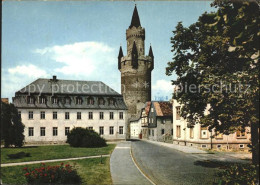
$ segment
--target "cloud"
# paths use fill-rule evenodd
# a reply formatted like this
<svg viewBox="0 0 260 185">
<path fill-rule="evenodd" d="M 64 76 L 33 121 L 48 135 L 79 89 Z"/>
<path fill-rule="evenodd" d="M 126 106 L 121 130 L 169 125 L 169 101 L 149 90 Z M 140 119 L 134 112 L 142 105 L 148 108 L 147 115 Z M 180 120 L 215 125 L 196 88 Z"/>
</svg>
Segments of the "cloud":
<svg viewBox="0 0 260 185">
<path fill-rule="evenodd" d="M 25 76 L 35 78 L 42 77 L 46 77 L 47 75 L 46 71 L 37 67 L 37 66 L 30 64 L 28 65 L 19 65 L 13 68 L 9 68 L 8 71 L 10 74 L 14 75 Z"/>
<path fill-rule="evenodd" d="M 161 101 L 165 100 L 169 100 L 171 98 L 173 91 L 174 86 L 171 83 L 171 81 L 169 81 L 161 79 L 162 80 L 158 80 L 154 83 L 156 84 L 153 84 L 152 88 L 153 92 L 153 96 L 154 100 Z"/>
<path fill-rule="evenodd" d="M 116 64 L 116 60 L 115 56 L 114 49 L 107 45 L 103 43 L 99 42 L 78 42 L 73 44 L 61 45 L 57 45 L 52 47 L 48 47 L 41 49 L 37 49 L 33 51 L 38 54 L 47 56 L 51 59 L 61 64 L 59 68 L 54 69 L 55 72 L 59 72 L 65 75 L 82 76 L 87 77 L 98 74 L 99 75 L 103 72 L 109 72 L 109 69 L 115 70 L 113 64 Z"/>
<path fill-rule="evenodd" d="M 44 70 L 32 64 L 27 64 L 29 65 L 19 65 L 11 68 L 5 69 L 3 69 L 2 81 L 1 85 L 2 93 L 2 97 L 6 97 L 10 99 L 8 100 L 11 101 L 11 98 L 14 96 L 15 92 L 19 90 L 38 78 L 44 78 L 48 77 L 47 72 Z"/>
</svg>

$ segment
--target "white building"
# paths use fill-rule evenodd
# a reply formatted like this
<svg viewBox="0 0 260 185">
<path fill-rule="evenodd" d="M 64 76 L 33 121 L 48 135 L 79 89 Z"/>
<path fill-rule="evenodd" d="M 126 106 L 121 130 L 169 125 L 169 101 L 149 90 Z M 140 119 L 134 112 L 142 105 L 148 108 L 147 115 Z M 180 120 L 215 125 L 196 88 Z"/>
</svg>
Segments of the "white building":
<svg viewBox="0 0 260 185">
<path fill-rule="evenodd" d="M 140 134 L 142 134 L 141 120 L 140 116 L 139 118 L 131 118 L 130 121 L 130 133 L 131 139 L 140 138 Z"/>
<path fill-rule="evenodd" d="M 127 108 L 124 102 L 123 97 L 105 84 L 98 81 L 83 81 L 63 80 L 57 79 L 55 75 L 52 79 L 38 79 L 25 87 L 19 91 L 15 93 L 15 97 L 13 98 L 13 102 L 17 109 L 25 126 L 25 130 L 24 134 L 26 143 L 60 143 L 65 142 L 67 138 L 66 135 L 73 127 L 80 127 L 92 129 L 94 130 L 107 140 L 112 140 L 125 139 L 126 123 L 126 114 Z"/>
<path fill-rule="evenodd" d="M 228 149 L 237 150 L 248 150 L 248 144 L 250 144 L 250 140 L 251 136 L 249 127 L 248 129 L 247 127 L 245 132 L 238 131 L 232 134 L 227 135 L 219 134 L 214 131 L 210 132 L 207 127 L 204 127 L 200 124 L 196 124 L 190 128 L 188 125 L 187 120 L 186 120 L 180 116 L 181 106 L 176 100 L 172 100 L 173 104 L 173 131 L 174 129 L 173 138 L 173 143 L 183 145 L 191 146 L 208 149 L 213 149 L 224 150 Z M 205 114 L 209 113 L 206 109 Z"/>
</svg>

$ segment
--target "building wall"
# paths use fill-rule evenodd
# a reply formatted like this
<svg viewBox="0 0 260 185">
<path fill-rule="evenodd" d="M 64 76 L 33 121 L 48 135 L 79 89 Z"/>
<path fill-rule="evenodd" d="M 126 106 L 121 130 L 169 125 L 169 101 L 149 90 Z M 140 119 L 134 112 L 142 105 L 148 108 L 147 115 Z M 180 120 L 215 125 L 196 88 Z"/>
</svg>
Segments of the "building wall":
<svg viewBox="0 0 260 185">
<path fill-rule="evenodd" d="M 238 137 L 236 132 L 232 134 L 226 135 L 222 135 L 214 136 L 217 135 L 214 130 L 211 132 L 207 130 L 203 130 L 202 126 L 199 124 L 194 125 L 193 130 L 193 137 L 190 136 L 192 136 L 191 132 L 192 128 L 188 128 L 187 125 L 187 121 L 180 117 L 180 120 L 176 119 L 177 115 L 176 114 L 176 107 L 180 106 L 180 104 L 175 100 L 173 100 L 173 143 L 182 145 L 193 146 L 201 148 L 210 149 L 212 144 L 212 148 L 215 149 L 224 150 L 228 149 L 239 150 L 247 150 L 249 149 L 247 145 L 250 144 L 250 139 L 251 137 L 250 132 L 250 128 L 246 128 L 246 132 L 244 137 Z M 177 126 L 180 126 L 180 137 L 177 137 Z M 206 109 L 205 114 L 207 114 L 208 113 Z M 210 139 L 212 135 L 214 138 Z"/>
<path fill-rule="evenodd" d="M 80 109 L 21 109 L 21 108 L 17 111 L 21 111 L 21 115 L 22 121 L 25 126 L 25 132 L 24 130 L 25 140 L 26 143 L 51 142 L 55 143 L 56 142 L 65 142 L 67 138 L 65 135 L 65 127 L 69 127 L 71 129 L 74 127 L 81 127 L 85 128 L 88 127 L 92 127 L 99 134 L 99 127 L 102 126 L 104 127 L 104 135 L 101 136 L 109 140 L 120 139 L 125 139 L 126 127 L 126 119 L 127 115 L 125 110 L 102 110 Z M 28 132 L 29 127 L 34 127 L 34 136 L 28 136 Z M 45 127 L 46 136 L 40 136 L 40 127 Z M 53 127 L 58 127 L 58 136 L 53 136 Z M 112 135 L 109 134 L 109 129 L 110 125 L 114 127 L 114 134 Z M 45 110 L 45 119 L 40 119 L 40 112 Z M 99 119 L 99 112 L 104 112 L 104 119 L 102 120 Z M 109 112 L 114 112 L 114 119 L 112 120 L 109 119 Z M 33 111 L 33 119 L 28 119 L 29 111 Z M 65 119 L 65 112 L 70 112 L 70 119 Z M 58 116 L 57 120 L 53 119 L 53 112 L 57 112 Z M 89 119 L 88 114 L 89 112 L 93 112 L 93 120 Z M 119 112 L 123 112 L 124 116 L 124 119 L 119 119 Z M 81 112 L 81 120 L 77 120 L 77 112 Z M 119 126 L 123 126 L 123 134 L 119 134 Z"/>
<path fill-rule="evenodd" d="M 167 142 L 172 141 L 172 132 L 173 126 L 171 118 L 165 118 L 157 117 L 156 119 L 157 127 L 153 128 L 148 128 L 148 133 L 150 129 L 150 135 L 148 134 L 148 139 L 154 141 Z M 164 129 L 164 134 L 162 134 L 162 129 Z M 154 132 L 154 135 L 151 133 Z M 165 123 L 164 121 L 165 119 Z"/>
<path fill-rule="evenodd" d="M 138 138 L 140 133 L 142 132 L 141 125 L 141 119 L 140 119 L 136 121 L 131 121 L 130 124 L 130 132 L 131 138 Z"/>
</svg>

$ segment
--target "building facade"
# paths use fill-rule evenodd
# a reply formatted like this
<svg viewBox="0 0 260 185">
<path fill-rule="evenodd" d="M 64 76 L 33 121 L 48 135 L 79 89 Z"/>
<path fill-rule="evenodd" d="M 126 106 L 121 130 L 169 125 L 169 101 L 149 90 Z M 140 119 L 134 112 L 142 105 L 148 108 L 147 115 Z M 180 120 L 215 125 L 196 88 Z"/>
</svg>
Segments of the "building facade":
<svg viewBox="0 0 260 185">
<path fill-rule="evenodd" d="M 98 81 L 83 81 L 63 80 L 57 79 L 55 75 L 52 79 L 39 79 L 28 85 L 19 91 L 16 92 L 13 102 L 16 107 L 24 125 L 25 125 L 25 143 L 62 143 L 66 141 L 68 132 L 75 127 L 80 127 L 92 129 L 94 130 L 107 140 L 112 140 L 125 139 L 126 128 L 127 108 L 124 102 L 123 97 L 105 84 Z"/>
<path fill-rule="evenodd" d="M 137 9 L 135 6 L 132 18 L 131 23 L 129 27 L 126 31 L 127 49 L 126 55 L 124 55 L 122 47 L 120 47 L 118 58 L 118 68 L 121 73 L 121 93 L 128 108 L 128 113 L 129 117 L 135 117 L 139 114 L 141 109 L 147 101 L 151 101 L 151 73 L 154 67 L 154 58 L 151 46 L 149 52 L 148 56 L 145 55 L 145 29 L 141 25 Z"/>
<path fill-rule="evenodd" d="M 152 101 L 150 105 L 150 107 L 147 118 L 148 124 L 148 139 L 150 140 L 164 142 L 172 142 L 173 127 L 172 118 L 173 113 L 172 112 L 172 104 L 169 102 L 160 102 Z"/>
<path fill-rule="evenodd" d="M 250 139 L 251 137 L 249 128 L 246 128 L 245 132 L 238 131 L 232 134 L 227 135 L 219 134 L 213 130 L 214 131 L 210 132 L 207 127 L 204 127 L 200 124 L 195 124 L 194 126 L 190 127 L 186 120 L 180 116 L 181 106 L 176 100 L 172 100 L 173 104 L 173 143 L 182 145 L 191 146 L 208 149 L 227 150 L 247 150 L 249 149 L 247 145 L 250 144 Z M 206 109 L 205 114 L 209 113 Z"/>
</svg>

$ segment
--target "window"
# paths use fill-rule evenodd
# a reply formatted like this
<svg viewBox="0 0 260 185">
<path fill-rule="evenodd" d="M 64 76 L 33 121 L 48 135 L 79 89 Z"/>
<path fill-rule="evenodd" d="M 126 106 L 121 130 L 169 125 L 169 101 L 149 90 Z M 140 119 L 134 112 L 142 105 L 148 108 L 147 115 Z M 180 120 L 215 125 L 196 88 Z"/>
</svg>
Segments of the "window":
<svg viewBox="0 0 260 185">
<path fill-rule="evenodd" d="M 40 127 L 40 136 L 45 136 L 45 127 Z"/>
<path fill-rule="evenodd" d="M 166 123 L 166 119 L 163 119 L 163 123 Z"/>
<path fill-rule="evenodd" d="M 29 119 L 33 119 L 33 111 L 29 111 L 28 119 L 29 117 Z"/>
<path fill-rule="evenodd" d="M 104 127 L 99 127 L 99 134 L 102 135 L 104 134 Z"/>
<path fill-rule="evenodd" d="M 99 101 L 99 105 L 104 105 L 105 103 L 104 99 L 102 98 L 100 98 Z"/>
<path fill-rule="evenodd" d="M 70 117 L 69 112 L 65 112 L 65 118 L 66 120 L 70 119 Z"/>
<path fill-rule="evenodd" d="M 119 119 L 122 119 L 120 120 L 124 119 L 123 112 L 119 112 Z"/>
<path fill-rule="evenodd" d="M 18 111 L 18 116 L 21 120 L 21 111 Z"/>
<path fill-rule="evenodd" d="M 58 127 L 53 127 L 53 136 L 57 136 L 58 134 Z"/>
<path fill-rule="evenodd" d="M 123 130 L 123 126 L 119 126 L 119 134 L 123 134 L 124 133 Z"/>
<path fill-rule="evenodd" d="M 109 105 L 114 105 L 114 100 L 112 99 L 109 100 Z"/>
<path fill-rule="evenodd" d="M 173 135 L 173 129 L 171 129 L 171 135 Z"/>
<path fill-rule="evenodd" d="M 246 133 L 242 131 L 237 131 L 236 133 L 236 137 L 239 138 L 246 138 Z"/>
<path fill-rule="evenodd" d="M 70 127 L 65 127 L 65 136 L 67 136 L 68 135 L 70 131 Z"/>
<path fill-rule="evenodd" d="M 89 130 L 93 130 L 93 127 L 88 127 Z"/>
<path fill-rule="evenodd" d="M 70 104 L 71 103 L 71 99 L 68 97 L 66 97 L 65 100 L 65 104 Z"/>
<path fill-rule="evenodd" d="M 93 98 L 89 98 L 88 101 L 89 106 L 90 105 L 94 105 L 94 99 Z"/>
<path fill-rule="evenodd" d="M 59 103 L 58 102 L 58 98 L 57 97 L 53 97 L 52 99 L 52 103 L 55 104 Z"/>
<path fill-rule="evenodd" d="M 113 120 L 114 118 L 114 113 L 112 112 L 110 112 L 110 120 Z"/>
<path fill-rule="evenodd" d="M 152 130 L 152 136 L 154 136 L 154 130 Z"/>
<path fill-rule="evenodd" d="M 39 103 L 41 104 L 45 104 L 46 102 L 46 101 L 45 97 L 39 97 Z"/>
<path fill-rule="evenodd" d="M 164 129 L 161 130 L 161 135 L 164 135 Z"/>
<path fill-rule="evenodd" d="M 208 131 L 207 127 L 201 127 L 201 138 L 208 138 Z"/>
<path fill-rule="evenodd" d="M 151 108 L 151 112 L 154 112 L 154 108 Z"/>
<path fill-rule="evenodd" d="M 99 116 L 101 121 L 102 120 L 104 119 L 104 113 L 102 112 L 100 112 Z"/>
<path fill-rule="evenodd" d="M 53 119 L 57 119 L 57 112 L 53 112 Z"/>
<path fill-rule="evenodd" d="M 194 127 L 191 127 L 190 130 L 190 138 L 194 138 Z"/>
<path fill-rule="evenodd" d="M 153 123 L 153 118 L 151 118 L 151 123 Z"/>
<path fill-rule="evenodd" d="M 239 147 L 240 148 L 244 148 L 244 144 L 240 144 Z"/>
<path fill-rule="evenodd" d="M 207 148 L 207 145 L 204 144 L 200 146 L 203 148 Z"/>
<path fill-rule="evenodd" d="M 82 103 L 82 98 L 81 97 L 77 97 L 76 100 L 76 104 L 81 105 Z"/>
<path fill-rule="evenodd" d="M 27 103 L 30 104 L 34 104 L 34 98 L 32 97 L 28 97 L 27 99 Z"/>
<path fill-rule="evenodd" d="M 176 127 L 176 137 L 179 138 L 181 137 L 181 126 L 179 125 L 177 126 Z"/>
<path fill-rule="evenodd" d="M 89 112 L 89 119 L 93 119 L 93 112 Z"/>
<path fill-rule="evenodd" d="M 34 136 L 34 127 L 29 127 L 28 134 L 28 136 Z"/>
<path fill-rule="evenodd" d="M 114 128 L 115 127 L 111 126 L 109 128 L 109 134 L 112 135 L 114 134 Z"/>
<path fill-rule="evenodd" d="M 220 144 L 218 144 L 217 147 L 219 149 L 223 146 Z"/>
<path fill-rule="evenodd" d="M 40 114 L 40 119 L 45 119 L 45 111 L 41 111 Z"/>
<path fill-rule="evenodd" d="M 180 120 L 180 106 L 179 106 L 177 107 L 176 108 L 176 120 Z"/>
<path fill-rule="evenodd" d="M 77 112 L 77 119 L 80 120 L 81 118 L 81 112 Z"/>
<path fill-rule="evenodd" d="M 149 128 L 148 133 L 150 137 L 151 134 L 151 130 Z"/>
</svg>

